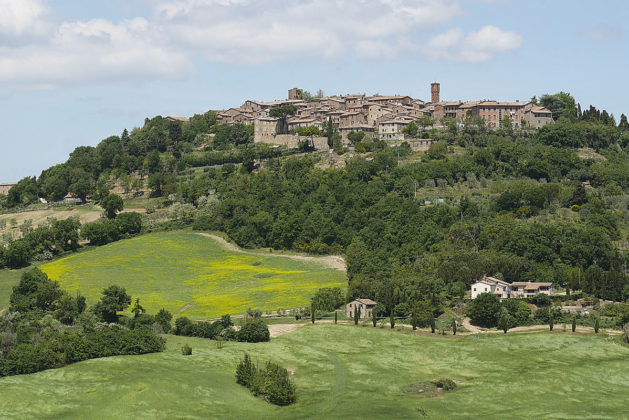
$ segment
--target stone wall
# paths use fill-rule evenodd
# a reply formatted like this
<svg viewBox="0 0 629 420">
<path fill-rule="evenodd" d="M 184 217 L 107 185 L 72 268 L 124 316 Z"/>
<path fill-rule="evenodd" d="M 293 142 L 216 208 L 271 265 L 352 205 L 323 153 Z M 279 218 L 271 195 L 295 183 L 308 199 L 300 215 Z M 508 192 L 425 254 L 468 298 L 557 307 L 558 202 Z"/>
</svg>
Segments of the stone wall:
<svg viewBox="0 0 629 420">
<path fill-rule="evenodd" d="M 300 142 L 306 141 L 310 141 L 311 137 L 307 136 L 301 136 L 289 134 L 278 134 L 276 135 L 257 135 L 253 138 L 255 143 L 262 143 L 285 146 L 289 148 L 298 148 Z M 312 141 L 313 144 L 316 150 L 328 150 L 327 137 L 312 137 Z"/>
</svg>

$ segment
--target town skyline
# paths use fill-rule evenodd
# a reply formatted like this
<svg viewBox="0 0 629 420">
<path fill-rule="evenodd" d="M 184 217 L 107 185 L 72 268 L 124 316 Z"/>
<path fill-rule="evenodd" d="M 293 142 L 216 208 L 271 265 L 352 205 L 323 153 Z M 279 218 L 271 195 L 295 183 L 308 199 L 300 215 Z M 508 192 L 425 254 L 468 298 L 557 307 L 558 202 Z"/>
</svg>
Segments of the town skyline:
<svg viewBox="0 0 629 420">
<path fill-rule="evenodd" d="M 475 0 L 366 2 L 359 5 L 312 0 L 285 7 L 278 1 L 265 2 L 263 9 L 257 2 L 165 1 L 154 2 L 114 0 L 103 6 L 89 1 L 78 5 L 66 0 L 28 0 L 6 3 L 6 18 L 0 19 L 0 45 L 4 48 L 0 76 L 0 106 L 5 122 L 0 160 L 0 182 L 14 181 L 63 161 L 79 145 L 97 145 L 102 139 L 142 124 L 144 118 L 159 115 L 191 115 L 238 105 L 251 98 L 267 102 L 282 98 L 288 85 L 315 92 L 320 88 L 327 94 L 361 93 L 391 95 L 402 94 L 429 101 L 429 82 L 440 81 L 443 99 L 467 101 L 482 99 L 511 101 L 564 91 L 570 92 L 584 108 L 593 105 L 616 115 L 627 112 L 623 101 L 629 92 L 624 73 L 628 58 L 622 53 L 626 39 L 623 18 L 628 6 L 620 1 L 574 6 L 568 1 L 549 2 L 541 0 L 529 2 Z M 26 162 L 11 157 L 29 155 Z M 603 62 L 616 64 L 601 67 Z M 254 19 L 262 13 L 264 20 Z"/>
</svg>

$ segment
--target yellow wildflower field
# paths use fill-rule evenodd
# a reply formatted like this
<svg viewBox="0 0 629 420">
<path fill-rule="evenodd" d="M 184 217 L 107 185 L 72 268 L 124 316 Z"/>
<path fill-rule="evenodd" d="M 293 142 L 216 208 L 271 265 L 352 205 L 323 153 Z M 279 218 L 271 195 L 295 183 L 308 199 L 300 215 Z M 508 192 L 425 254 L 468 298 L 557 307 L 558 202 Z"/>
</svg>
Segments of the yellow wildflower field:
<svg viewBox="0 0 629 420">
<path fill-rule="evenodd" d="M 244 313 L 247 308 L 256 308 L 264 311 L 306 306 L 316 290 L 321 287 L 344 287 L 346 283 L 345 272 L 328 267 L 323 263 L 293 259 L 283 256 L 231 251 L 213 239 L 193 232 L 179 232 L 155 233 L 117 242 L 83 253 L 74 255 L 39 266 L 50 277 L 71 293 L 78 291 L 87 298 L 88 304 L 93 304 L 98 300 L 103 289 L 115 284 L 126 288 L 129 295 L 140 298 L 141 305 L 153 314 L 163 307 L 176 316 L 187 316 L 194 319 L 203 319 L 228 314 Z"/>
</svg>

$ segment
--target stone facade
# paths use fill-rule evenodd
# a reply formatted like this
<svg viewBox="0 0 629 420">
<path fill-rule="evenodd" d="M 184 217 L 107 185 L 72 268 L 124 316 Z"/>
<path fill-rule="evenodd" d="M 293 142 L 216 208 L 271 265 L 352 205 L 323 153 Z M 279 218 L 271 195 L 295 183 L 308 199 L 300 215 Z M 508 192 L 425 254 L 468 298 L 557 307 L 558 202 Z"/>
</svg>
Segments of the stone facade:
<svg viewBox="0 0 629 420">
<path fill-rule="evenodd" d="M 16 183 L 1 183 L 0 186 L 0 195 L 7 195 L 9 191 Z"/>
</svg>

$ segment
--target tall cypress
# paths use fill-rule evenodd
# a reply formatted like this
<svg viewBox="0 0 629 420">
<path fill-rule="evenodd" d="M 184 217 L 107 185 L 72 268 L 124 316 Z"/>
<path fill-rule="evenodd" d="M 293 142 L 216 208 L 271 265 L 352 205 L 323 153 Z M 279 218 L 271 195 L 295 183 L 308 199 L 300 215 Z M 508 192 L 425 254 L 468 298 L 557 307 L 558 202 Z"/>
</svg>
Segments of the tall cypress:
<svg viewBox="0 0 629 420">
<path fill-rule="evenodd" d="M 390 325 L 392 329 L 395 327 L 394 309 L 392 308 L 390 312 Z"/>
<path fill-rule="evenodd" d="M 596 334 L 598 334 L 600 326 L 599 318 L 597 317 L 595 320 L 594 330 Z"/>
</svg>

